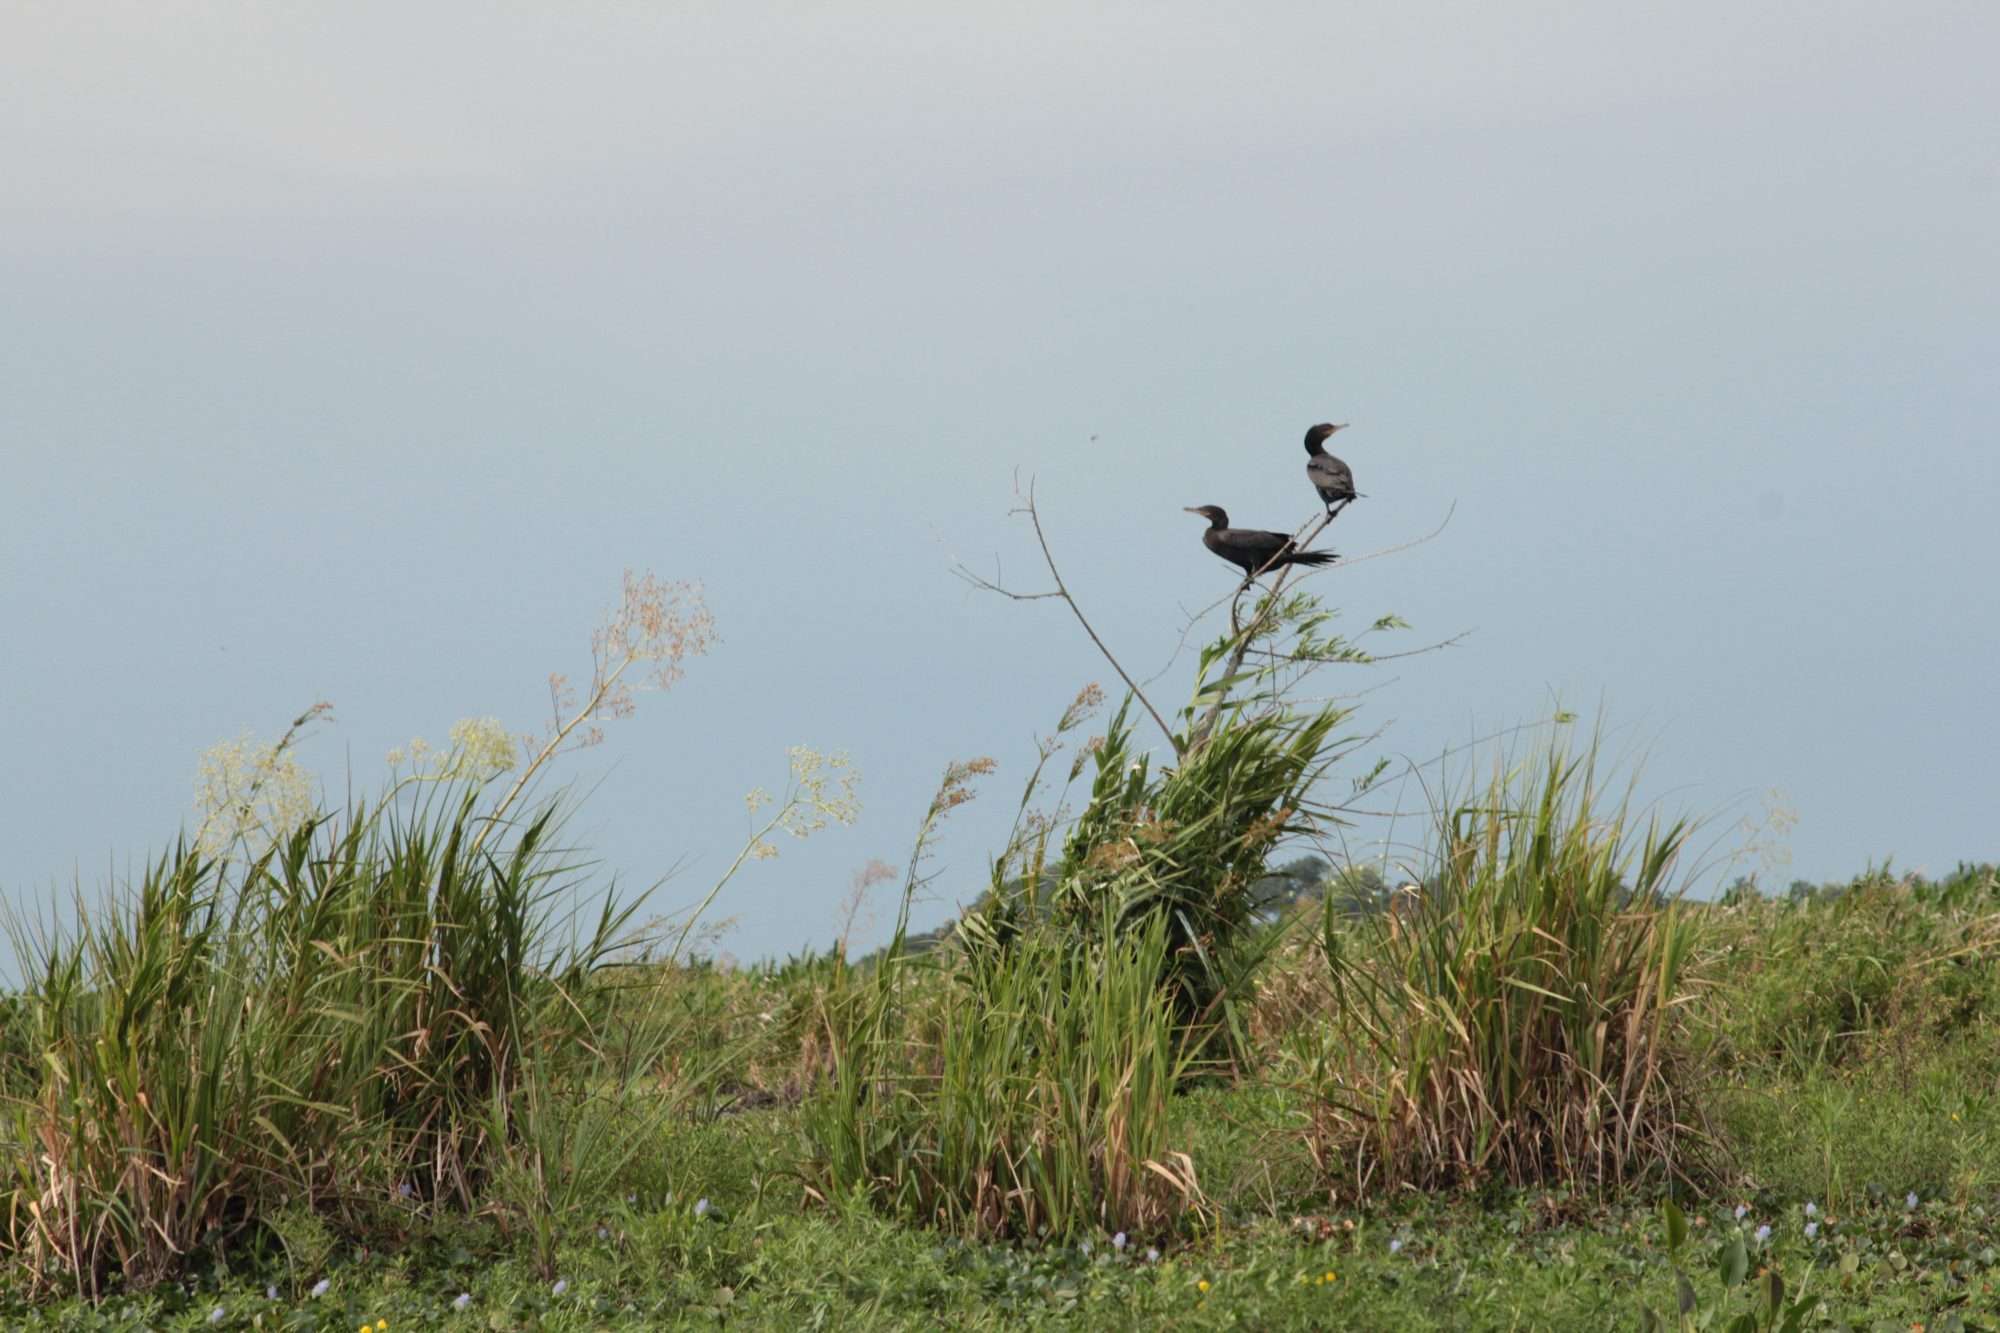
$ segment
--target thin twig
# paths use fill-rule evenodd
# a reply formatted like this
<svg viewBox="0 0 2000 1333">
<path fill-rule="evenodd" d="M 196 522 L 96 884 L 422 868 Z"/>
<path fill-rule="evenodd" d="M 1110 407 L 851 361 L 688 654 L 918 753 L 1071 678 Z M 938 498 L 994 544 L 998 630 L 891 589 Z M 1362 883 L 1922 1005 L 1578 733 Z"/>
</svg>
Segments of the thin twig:
<svg viewBox="0 0 2000 1333">
<path fill-rule="evenodd" d="M 1446 514 L 1437 527 L 1427 534 L 1411 540 L 1365 553 L 1361 555 L 1340 559 L 1339 564 L 1344 567 L 1399 553 L 1430 542 L 1442 533 L 1455 514 L 1456 500 L 1450 503 Z"/>
<path fill-rule="evenodd" d="M 1014 512 L 1026 514 L 1032 525 L 1046 565 L 1055 584 L 1054 591 L 1031 593 L 1015 592 L 968 570 L 961 563 L 955 571 L 973 586 L 1020 601 L 1060 598 L 1066 603 L 1095 646 L 1154 720 L 1178 755 L 1183 749 L 1180 741 L 1142 689 L 1114 655 L 1088 620 L 1064 581 L 1050 547 L 1040 520 L 1031 477 L 1024 507 Z"/>
</svg>

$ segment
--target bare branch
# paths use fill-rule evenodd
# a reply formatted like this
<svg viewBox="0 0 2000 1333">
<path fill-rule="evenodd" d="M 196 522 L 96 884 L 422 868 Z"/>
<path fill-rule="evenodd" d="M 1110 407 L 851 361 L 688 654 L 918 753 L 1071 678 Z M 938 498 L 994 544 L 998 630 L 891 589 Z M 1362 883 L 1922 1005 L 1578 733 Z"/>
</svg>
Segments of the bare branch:
<svg viewBox="0 0 2000 1333">
<path fill-rule="evenodd" d="M 1059 598 L 1066 603 L 1095 646 L 1156 723 L 1178 755 L 1182 749 L 1180 742 L 1143 690 L 1114 655 L 1091 624 L 1063 579 L 1041 523 L 1034 493 L 1034 483 L 1031 477 L 1024 503 L 1009 513 L 1025 515 L 1031 522 L 1046 565 L 1055 584 L 1054 591 L 1030 593 L 1015 592 L 959 566 L 954 571 L 973 586 L 1019 601 Z"/>
<path fill-rule="evenodd" d="M 1455 499 L 1448 508 L 1447 513 L 1436 528 L 1429 533 L 1411 540 L 1365 553 L 1361 555 L 1342 559 L 1337 563 L 1342 567 L 1365 562 L 1405 551 L 1430 542 L 1443 532 L 1455 513 Z"/>
</svg>

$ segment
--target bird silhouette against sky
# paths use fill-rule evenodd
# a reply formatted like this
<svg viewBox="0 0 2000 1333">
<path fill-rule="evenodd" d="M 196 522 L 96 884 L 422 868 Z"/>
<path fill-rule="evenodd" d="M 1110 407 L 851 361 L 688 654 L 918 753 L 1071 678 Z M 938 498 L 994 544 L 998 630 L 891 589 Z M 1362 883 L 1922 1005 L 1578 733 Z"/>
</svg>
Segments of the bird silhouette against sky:
<svg viewBox="0 0 2000 1333">
<path fill-rule="evenodd" d="M 1324 451 L 1324 442 L 1338 431 L 1346 428 L 1345 424 L 1322 423 L 1314 426 L 1307 432 L 1304 442 L 1309 457 L 1306 470 L 1329 514 L 1334 514 L 1357 497 L 1352 473 L 1345 461 Z"/>
<path fill-rule="evenodd" d="M 1208 519 L 1210 526 L 1203 534 L 1203 543 L 1211 552 L 1244 570 L 1244 587 L 1260 573 L 1292 564 L 1310 566 L 1324 565 L 1338 558 L 1331 552 L 1298 550 L 1291 535 L 1273 531 L 1231 528 L 1226 510 L 1218 506 L 1204 505 L 1185 509 Z"/>
</svg>

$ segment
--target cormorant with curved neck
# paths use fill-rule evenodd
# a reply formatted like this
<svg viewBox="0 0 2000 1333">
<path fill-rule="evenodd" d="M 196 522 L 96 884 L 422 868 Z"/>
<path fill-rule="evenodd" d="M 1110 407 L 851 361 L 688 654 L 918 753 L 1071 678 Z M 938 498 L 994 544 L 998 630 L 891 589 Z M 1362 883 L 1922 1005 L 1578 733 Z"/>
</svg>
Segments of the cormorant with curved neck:
<svg viewBox="0 0 2000 1333">
<path fill-rule="evenodd" d="M 1330 563 L 1338 557 L 1331 552 L 1297 550 L 1292 536 L 1280 532 L 1230 528 L 1227 512 L 1218 506 L 1187 507 L 1187 511 L 1208 518 L 1210 527 L 1203 533 L 1203 543 L 1210 551 L 1244 570 L 1244 586 L 1248 586 L 1258 573 L 1291 564 L 1314 566 Z"/>
<path fill-rule="evenodd" d="M 1357 497 L 1351 471 L 1346 462 L 1324 451 L 1324 442 L 1338 431 L 1346 428 L 1344 424 L 1323 423 L 1314 426 L 1307 432 L 1304 442 L 1309 458 L 1306 471 L 1327 509 L 1329 516 Z"/>
</svg>

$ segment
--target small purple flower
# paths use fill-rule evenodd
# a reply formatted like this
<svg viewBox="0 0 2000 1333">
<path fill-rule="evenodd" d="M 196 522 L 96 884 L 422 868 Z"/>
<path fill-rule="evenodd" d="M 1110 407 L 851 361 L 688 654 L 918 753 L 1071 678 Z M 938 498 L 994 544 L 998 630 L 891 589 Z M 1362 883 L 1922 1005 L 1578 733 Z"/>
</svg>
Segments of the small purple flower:
<svg viewBox="0 0 2000 1333">
<path fill-rule="evenodd" d="M 1090 1257 L 1092 1249 L 1090 1242 L 1087 1239 L 1079 1243 L 1079 1251 L 1081 1256 L 1086 1259 Z"/>
<path fill-rule="evenodd" d="M 1120 1231 L 1113 1236 L 1112 1241 L 1114 1249 L 1121 1252 L 1127 1247 L 1128 1241 L 1126 1232 Z"/>
<path fill-rule="evenodd" d="M 413 1186 L 407 1181 L 399 1183 L 398 1190 L 399 1198 L 408 1199 L 412 1197 L 414 1193 Z"/>
<path fill-rule="evenodd" d="M 220 1324 L 225 1317 L 225 1312 L 224 1307 L 218 1305 L 211 1310 L 208 1316 L 207 1322 L 212 1325 Z"/>
<path fill-rule="evenodd" d="M 693 1213 L 695 1217 L 700 1218 L 706 1217 L 712 1208 L 708 1198 L 702 1196 L 693 1207 Z"/>
<path fill-rule="evenodd" d="M 1919 1207 L 1919 1197 L 1917 1193 L 1913 1191 L 1906 1195 L 1906 1209 L 1913 1212 Z"/>
<path fill-rule="evenodd" d="M 1818 1209 L 1816 1203 L 1808 1201 L 1803 1207 L 1803 1211 L 1806 1217 L 1811 1218 L 1818 1214 Z"/>
<path fill-rule="evenodd" d="M 469 1308 L 472 1302 L 472 1298 L 469 1292 L 462 1292 L 455 1297 L 451 1303 L 453 1310 L 462 1312 Z"/>
<path fill-rule="evenodd" d="M 1754 1234 L 1754 1239 L 1760 1244 L 1768 1241 L 1772 1233 L 1772 1229 L 1769 1224 L 1759 1225 L 1759 1227 Z"/>
<path fill-rule="evenodd" d="M 1815 1239 L 1820 1231 L 1820 1223 L 1817 1221 L 1812 1221 L 1805 1224 L 1804 1229 L 1804 1234 L 1807 1239 Z"/>
<path fill-rule="evenodd" d="M 558 1298 L 564 1295 L 568 1289 L 568 1285 L 566 1279 L 559 1278 L 553 1283 L 551 1295 Z"/>
<path fill-rule="evenodd" d="M 1402 1250 L 1404 1243 L 1401 1238 L 1392 1238 L 1389 1243 L 1388 1249 L 1391 1254 L 1397 1254 Z"/>
<path fill-rule="evenodd" d="M 1739 1222 L 1745 1218 L 1749 1211 L 1747 1205 L 1739 1204 L 1734 1211 L 1734 1217 Z"/>
<path fill-rule="evenodd" d="M 1158 1249 L 1150 1246 L 1146 1254 L 1146 1259 L 1148 1263 L 1157 1263 L 1161 1257 Z"/>
<path fill-rule="evenodd" d="M 322 1278 L 311 1288 L 309 1293 L 312 1298 L 321 1298 L 330 1290 L 330 1280 Z"/>
<path fill-rule="evenodd" d="M 266 1295 L 267 1299 L 274 1302 L 279 1299 L 278 1290 L 274 1284 L 267 1286 Z"/>
</svg>

